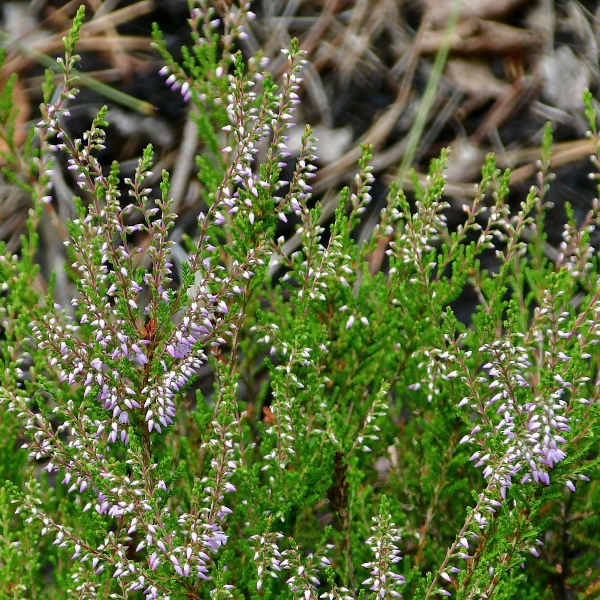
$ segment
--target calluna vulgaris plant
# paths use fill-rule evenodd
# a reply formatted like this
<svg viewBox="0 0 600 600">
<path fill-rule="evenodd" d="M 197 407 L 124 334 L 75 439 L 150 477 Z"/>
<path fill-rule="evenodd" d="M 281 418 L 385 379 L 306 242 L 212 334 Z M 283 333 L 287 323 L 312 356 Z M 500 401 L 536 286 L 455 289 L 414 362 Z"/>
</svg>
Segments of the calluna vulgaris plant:
<svg viewBox="0 0 600 600">
<path fill-rule="evenodd" d="M 22 153 L 11 143 L 15 112 L 8 85 L 1 98 L 1 133 L 8 143 L 6 176 L 28 191 L 36 201 L 18 256 L 0 250 L 1 381 L 0 589 L 2 598 L 144 598 L 148 599 L 313 598 L 512 598 L 571 597 L 596 594 L 600 575 L 598 443 L 600 305 L 598 266 L 589 238 L 600 217 L 598 199 L 580 223 L 569 207 L 558 257 L 547 258 L 544 230 L 551 136 L 546 135 L 538 183 L 515 211 L 506 202 L 509 174 L 498 172 L 490 155 L 463 224 L 451 233 L 445 224 L 444 174 L 447 152 L 433 162 L 425 188 L 414 181 L 414 202 L 392 185 L 379 224 L 361 245 L 352 236 L 371 197 L 370 148 L 365 146 L 352 189 L 343 189 L 330 231 L 320 225 L 320 207 L 310 202 L 316 143 L 307 127 L 298 156 L 291 159 L 286 142 L 298 97 L 303 55 L 294 41 L 287 51 L 287 70 L 275 84 L 260 55 L 246 60 L 234 48 L 251 13 L 248 2 L 224 3 L 219 18 L 206 0 L 192 2 L 190 20 L 193 42 L 177 65 L 156 30 L 156 44 L 166 62 L 167 82 L 193 104 L 203 151 L 197 159 L 204 209 L 198 213 L 196 233 L 175 246 L 168 174 L 164 173 L 158 190 L 150 187 L 153 150 L 147 147 L 132 177 L 123 177 L 116 163 L 106 174 L 96 158 L 105 141 L 105 109 L 80 140 L 69 137 L 65 128 L 69 102 L 77 95 L 74 48 L 84 16 L 80 10 L 65 43 L 62 86 L 54 88 L 48 75 L 39 123 Z M 79 290 L 69 308 L 53 303 L 53 282 L 44 298 L 35 290 L 37 229 L 43 210 L 53 214 L 50 172 L 61 153 L 76 178 L 83 198 L 74 200 L 78 217 L 68 223 L 67 270 Z M 465 324 L 452 311 L 467 289 L 477 294 L 478 308 Z M 290 256 L 274 232 L 288 219 L 302 242 Z M 590 94 L 585 97 L 596 168 L 600 160 L 600 141 Z M 385 250 L 384 271 L 373 274 L 374 253 Z M 497 269 L 485 270 L 478 260 L 495 253 Z M 288 183 L 281 175 L 290 162 L 295 167 Z M 202 395 L 197 378 L 214 382 Z"/>
</svg>

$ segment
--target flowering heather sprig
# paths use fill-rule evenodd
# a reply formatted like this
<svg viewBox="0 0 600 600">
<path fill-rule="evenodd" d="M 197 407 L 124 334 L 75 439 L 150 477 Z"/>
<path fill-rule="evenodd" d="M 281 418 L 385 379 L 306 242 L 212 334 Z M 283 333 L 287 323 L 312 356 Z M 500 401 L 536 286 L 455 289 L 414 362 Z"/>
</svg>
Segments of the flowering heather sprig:
<svg viewBox="0 0 600 600">
<path fill-rule="evenodd" d="M 387 195 L 386 206 L 380 211 L 379 220 L 374 226 L 370 242 L 365 243 L 365 254 L 373 252 L 377 249 L 381 254 L 387 248 L 387 244 L 394 231 L 397 222 L 401 219 L 400 204 L 400 199 L 404 193 L 398 186 L 397 183 L 393 182 Z"/>
<path fill-rule="evenodd" d="M 251 546 L 254 550 L 252 561 L 256 564 L 257 570 L 256 590 L 260 591 L 263 586 L 265 578 L 269 576 L 274 579 L 277 579 L 282 571 L 282 555 L 279 549 L 278 542 L 284 537 L 282 533 L 268 531 L 264 533 L 251 536 Z"/>
<path fill-rule="evenodd" d="M 369 569 L 369 577 L 361 583 L 368 586 L 370 590 L 374 591 L 379 598 L 387 600 L 403 597 L 399 590 L 399 586 L 406 583 L 404 576 L 397 574 L 391 566 L 402 560 L 397 544 L 400 540 L 399 531 L 390 518 L 388 501 L 384 495 L 381 502 L 379 514 L 371 519 L 374 523 L 371 527 L 372 535 L 366 542 L 375 556 L 375 560 L 362 564 L 364 568 Z"/>
<path fill-rule="evenodd" d="M 482 444 L 482 449 L 471 455 L 476 467 L 485 466 L 483 473 L 493 489 L 498 489 L 503 499 L 515 476 L 519 473 L 521 484 L 530 480 L 550 484 L 549 471 L 565 458 L 566 435 L 570 432 L 569 416 L 577 405 L 586 408 L 592 400 L 582 396 L 591 379 L 586 375 L 580 375 L 571 367 L 571 356 L 574 350 L 572 340 L 577 340 L 577 352 L 581 355 L 596 342 L 599 331 L 597 319 L 589 322 L 580 331 L 581 321 L 573 318 L 570 311 L 556 314 L 556 305 L 564 302 L 561 296 L 554 297 L 548 292 L 544 292 L 542 306 L 536 311 L 532 328 L 525 334 L 515 332 L 512 339 L 498 340 L 479 348 L 484 374 L 467 374 L 472 353 L 459 348 L 460 340 L 450 342 L 453 349 L 449 354 L 449 368 L 455 368 L 452 375 L 459 376 L 471 393 L 459 402 L 459 407 L 468 406 L 479 414 L 481 419 L 461 441 Z M 501 447 L 494 449 L 494 442 L 501 442 Z M 572 482 L 567 481 L 568 488 L 574 489 Z"/>
<path fill-rule="evenodd" d="M 342 586 L 338 586 L 333 584 L 329 590 L 321 594 L 319 597 L 324 600 L 354 600 L 354 596 L 353 596 L 348 588 Z"/>
<path fill-rule="evenodd" d="M 351 193 L 347 187 L 341 192 L 337 219 L 332 228 L 330 238 L 326 248 L 320 242 L 324 229 L 318 224 L 321 216 L 320 209 L 310 211 L 302 202 L 302 212 L 296 211 L 296 215 L 302 215 L 302 227 L 296 232 L 304 236 L 305 247 L 314 248 L 309 254 L 311 260 L 308 272 L 304 261 L 300 266 L 300 272 L 308 283 L 312 284 L 308 294 L 302 289 L 302 295 L 305 299 L 305 311 L 311 301 L 317 299 L 323 300 L 333 294 L 340 284 L 345 288 L 352 288 L 362 273 L 355 273 L 355 267 L 359 262 L 359 252 L 350 253 L 344 250 L 348 246 L 347 242 L 360 219 L 361 215 L 371 200 L 370 191 L 374 179 L 369 162 L 372 157 L 370 145 L 364 145 L 359 163 L 359 170 L 355 177 L 356 192 Z M 366 315 L 350 309 L 345 325 L 348 330 L 357 322 L 368 328 L 369 321 Z M 354 304 L 348 291 L 341 296 L 349 303 Z M 349 201 L 351 208 L 350 214 L 346 216 L 343 209 Z M 344 312 L 350 308 L 344 303 L 337 311 Z M 308 236 L 312 233 L 312 239 Z"/>
<path fill-rule="evenodd" d="M 295 42 L 290 50 L 282 50 L 288 56 L 288 67 L 284 74 L 281 92 L 277 93 L 277 89 L 262 69 L 266 66 L 265 62 L 248 61 L 249 73 L 244 77 L 244 63 L 238 56 L 235 65 L 235 75 L 230 76 L 230 92 L 228 98 L 227 112 L 230 123 L 222 128 L 228 135 L 229 144 L 221 152 L 229 154 L 235 149 L 222 185 L 217 189 L 216 202 L 219 207 L 231 214 L 240 211 L 248 216 L 249 222 L 253 226 L 257 214 L 264 218 L 266 212 L 275 208 L 263 203 L 276 201 L 278 218 L 285 221 L 285 213 L 291 206 L 274 193 L 286 183 L 278 179 L 281 170 L 286 164 L 283 160 L 291 156 L 285 143 L 288 138 L 286 131 L 294 125 L 291 121 L 297 100 L 297 93 L 301 79 L 299 73 L 304 62 L 301 58 L 302 54 Z M 294 185 L 305 188 L 304 180 L 310 176 L 311 166 L 304 163 L 315 158 L 301 154 L 289 196 L 290 200 L 295 194 Z M 267 136 L 272 136 L 266 159 L 259 172 L 255 173 L 252 168 L 255 156 L 258 151 L 257 144 Z M 257 93 L 251 89 L 262 83 L 264 90 L 260 103 L 257 108 Z"/>
<path fill-rule="evenodd" d="M 448 366 L 445 362 L 449 355 L 446 351 L 438 349 L 427 349 L 427 348 L 418 353 L 423 356 L 425 360 L 418 362 L 418 369 L 422 371 L 422 377 L 420 381 L 409 384 L 407 389 L 415 391 L 425 387 L 428 402 L 432 402 L 441 392 L 443 382 L 452 377 L 452 372 L 448 373 Z"/>
<path fill-rule="evenodd" d="M 452 372 L 453 377 L 459 376 L 468 387 L 471 395 L 459 401 L 458 407 L 468 406 L 479 414 L 481 419 L 460 441 L 481 444 L 482 448 L 471 455 L 476 467 L 484 466 L 483 475 L 489 482 L 488 491 L 495 490 L 504 498 L 516 475 L 521 472 L 521 483 L 531 480 L 549 484 L 548 470 L 566 456 L 559 446 L 567 442 L 561 434 L 569 431 L 568 420 L 564 415 L 566 404 L 562 397 L 565 388 L 532 390 L 530 380 L 533 365 L 529 353 L 524 347 L 506 340 L 483 346 L 479 350 L 483 359 L 488 361 L 482 366 L 486 374 L 474 376 L 464 373 L 468 368 L 465 362 L 471 355 L 459 349 L 457 341 L 453 341 L 454 351 L 449 353 L 449 363 L 458 369 Z"/>
<path fill-rule="evenodd" d="M 366 211 L 368 206 L 372 199 L 370 192 L 375 179 L 372 173 L 373 168 L 370 163 L 372 159 L 372 147 L 366 143 L 362 148 L 362 155 L 359 161 L 359 172 L 355 175 L 354 182 L 356 190 L 350 194 L 349 200 L 351 207 L 350 214 L 348 219 L 347 230 L 350 231 L 360 221 L 360 216 Z"/>
<path fill-rule="evenodd" d="M 258 150 L 256 146 L 260 140 L 270 134 L 267 118 L 270 100 L 267 95 L 263 96 L 260 107 L 256 107 L 257 93 L 252 89 L 258 82 L 251 77 L 244 78 L 244 62 L 238 56 L 235 67 L 235 75 L 230 76 L 230 94 L 228 98 L 227 112 L 230 124 L 222 128 L 229 136 L 230 144 L 221 151 L 228 155 L 235 147 L 235 152 L 227 171 L 223 184 L 218 188 L 215 200 L 219 208 L 232 214 L 242 210 L 242 214 L 246 214 L 252 226 L 255 218 L 254 203 L 259 196 L 259 188 L 269 182 L 261 182 L 259 177 L 253 173 L 252 165 Z M 255 69 L 250 72 L 256 78 L 262 78 L 262 74 Z"/>
<path fill-rule="evenodd" d="M 305 368 L 301 370 L 306 372 L 315 365 L 312 360 L 312 347 L 294 348 L 284 341 L 277 343 L 277 338 L 273 335 L 261 338 L 262 343 L 270 343 L 281 356 L 283 362 L 274 367 L 275 371 L 283 374 L 283 380 L 273 387 L 273 400 L 271 404 L 271 410 L 273 417 L 273 423 L 267 428 L 266 432 L 273 440 L 273 449 L 263 457 L 265 464 L 261 470 L 266 471 L 273 466 L 279 471 L 285 470 L 289 463 L 297 461 L 297 449 L 299 441 L 311 435 L 321 435 L 323 431 L 314 426 L 314 422 L 318 419 L 312 412 L 300 407 L 300 402 L 305 394 L 305 385 L 296 374 L 301 366 Z M 270 477 L 279 477 L 276 473 Z"/>
<path fill-rule="evenodd" d="M 202 491 L 207 494 L 201 501 L 206 505 L 200 509 L 201 519 L 197 527 L 202 530 L 201 538 L 206 549 L 215 553 L 226 543 L 227 537 L 221 528 L 226 516 L 232 513 L 231 509 L 223 504 L 225 495 L 236 491 L 235 486 L 230 481 L 234 472 L 238 468 L 237 457 L 239 453 L 239 448 L 235 441 L 238 423 L 229 413 L 228 406 L 222 406 L 217 420 L 212 423 L 210 440 L 204 444 L 202 448 L 210 457 L 211 475 L 200 480 L 200 484 L 204 486 Z"/>
<path fill-rule="evenodd" d="M 315 175 L 308 169 L 310 165 L 306 162 L 317 158 L 312 154 L 315 150 L 310 129 L 306 128 L 303 138 L 300 157 L 298 161 L 299 168 L 291 182 L 289 194 L 291 210 L 301 219 L 301 224 L 296 233 L 302 241 L 302 251 L 293 253 L 288 264 L 292 269 L 284 274 L 282 281 L 296 280 L 302 283 L 298 296 L 302 304 L 302 312 L 305 314 L 315 302 L 325 302 L 330 292 L 329 286 L 340 281 L 344 286 L 350 287 L 345 277 L 353 273 L 348 263 L 352 263 L 352 257 L 342 252 L 342 232 L 337 228 L 333 229 L 328 245 L 324 246 L 321 242 L 325 230 L 319 223 L 321 213 L 320 204 L 313 209 L 307 208 L 312 188 L 305 182 Z"/>
<path fill-rule="evenodd" d="M 278 200 L 280 205 L 287 207 L 297 216 L 303 218 L 308 214 L 307 201 L 311 198 L 312 188 L 308 182 L 315 177 L 315 167 L 313 163 L 317 160 L 317 148 L 315 144 L 317 140 L 313 135 L 312 129 L 307 125 L 302 136 L 300 150 L 297 162 L 297 167 L 291 179 L 289 189 L 283 200 Z M 287 145 L 283 150 L 287 153 Z M 296 233 L 301 234 L 301 230 Z M 279 218 L 283 220 L 281 216 Z"/>
<path fill-rule="evenodd" d="M 484 365 L 491 380 L 488 387 L 493 396 L 488 400 L 489 405 L 501 402 L 495 411 L 503 415 L 503 419 L 497 424 L 497 428 L 506 438 L 507 451 L 505 461 L 513 465 L 517 472 L 522 466 L 521 460 L 528 461 L 530 471 L 523 475 L 522 482 L 532 479 L 548 484 L 549 478 L 547 470 L 565 458 L 565 453 L 558 447 L 567 441 L 560 434 L 569 431 L 568 420 L 563 414 L 567 405 L 562 398 L 565 389 L 572 385 L 564 381 L 558 372 L 554 377 L 559 385 L 555 390 L 544 390 L 544 397 L 532 399 L 521 407 L 518 403 L 518 388 L 530 386 L 525 377 L 532 366 L 528 352 L 521 346 L 512 346 L 509 341 L 497 342 L 481 349 L 482 353 L 490 355 L 492 360 Z M 510 478 L 500 483 L 504 487 L 510 485 Z M 527 433 L 517 431 L 526 424 Z M 483 475 L 488 477 L 492 474 L 486 468 Z M 485 464 L 481 457 L 478 464 Z"/>
<path fill-rule="evenodd" d="M 294 113 L 299 102 L 299 91 L 302 80 L 301 71 L 306 62 L 303 58 L 304 52 L 299 49 L 297 40 L 292 40 L 291 48 L 282 50 L 287 59 L 287 68 L 282 77 L 281 92 L 271 96 L 271 104 L 266 108 L 272 132 L 272 139 L 260 172 L 261 179 L 269 186 L 276 206 L 280 204 L 283 199 L 275 193 L 288 183 L 279 179 L 280 171 L 287 165 L 285 161 L 290 155 L 289 149 L 286 144 L 289 138 L 287 131 L 296 126 L 292 121 Z M 300 174 L 316 170 L 315 166 L 306 162 L 314 161 L 315 157 L 306 154 L 306 141 L 309 135 L 305 130 L 305 137 L 302 144 L 294 175 L 299 182 Z M 286 223 L 286 217 L 282 207 L 278 207 L 278 218 Z M 266 76 L 262 83 L 266 91 L 272 86 L 270 79 Z M 292 194 L 293 186 L 290 186 L 290 194 Z M 310 177 L 305 175 L 306 180 Z"/>
<path fill-rule="evenodd" d="M 433 266 L 424 262 L 430 252 L 433 248 L 432 244 L 438 239 L 440 232 L 446 228 L 446 218 L 443 212 L 449 205 L 442 197 L 445 183 L 442 171 L 447 162 L 448 152 L 443 152 L 440 159 L 432 162 L 427 181 L 427 187 L 423 190 L 415 179 L 416 197 L 414 210 L 402 196 L 399 199 L 402 210 L 404 223 L 403 231 L 394 239 L 390 243 L 386 254 L 397 259 L 402 264 L 411 265 L 417 268 L 422 282 L 427 285 L 428 279 L 428 274 Z M 391 269 L 390 273 L 396 273 L 395 269 Z"/>
<path fill-rule="evenodd" d="M 372 452 L 368 444 L 371 441 L 377 441 L 380 439 L 379 435 L 380 429 L 376 422 L 377 419 L 385 418 L 388 413 L 389 407 L 387 403 L 387 399 L 389 392 L 389 384 L 383 383 L 380 389 L 375 396 L 369 408 L 359 435 L 355 438 L 349 453 L 352 453 L 356 448 L 360 448 L 364 452 Z"/>
<path fill-rule="evenodd" d="M 330 563 L 324 552 L 325 548 L 319 548 L 315 554 L 311 553 L 303 559 L 296 543 L 291 541 L 291 547 L 282 553 L 284 559 L 279 565 L 290 572 L 290 576 L 286 581 L 295 599 L 300 600 L 316 600 L 317 596 L 317 588 L 320 584 L 318 577 L 321 568 L 329 566 Z"/>
<path fill-rule="evenodd" d="M 107 570 L 115 580 L 119 582 L 125 595 L 126 590 L 139 590 L 145 588 L 144 593 L 147 599 L 168 598 L 169 587 L 155 577 L 151 570 L 143 568 L 139 562 L 129 560 L 125 554 L 130 540 L 127 529 L 119 528 L 117 532 L 110 531 L 99 546 L 91 546 L 84 541 L 69 528 L 61 525 L 44 513 L 39 483 L 30 481 L 27 492 L 19 497 L 16 513 L 24 515 L 26 524 L 39 520 L 43 526 L 41 536 L 52 535 L 54 539 L 52 545 L 58 548 L 70 548 L 73 553 L 70 560 L 77 560 L 79 564 L 72 577 L 74 581 L 80 583 L 79 588 L 90 594 L 89 598 L 94 598 L 100 582 L 97 576 Z M 84 573 L 91 583 L 80 581 Z"/>
<path fill-rule="evenodd" d="M 221 37 L 221 41 L 225 54 L 231 55 L 233 51 L 235 39 L 246 39 L 248 36 L 245 30 L 247 22 L 257 17 L 251 10 L 251 0 L 241 0 L 236 3 L 225 3 L 223 18 L 224 31 Z M 207 4 L 205 0 L 200 0 L 197 8 L 201 13 L 205 11 L 205 7 Z"/>
<path fill-rule="evenodd" d="M 575 279 L 585 281 L 591 290 L 597 286 L 594 276 L 590 277 L 589 272 L 592 268 L 592 261 L 595 250 L 590 243 L 590 235 L 600 226 L 600 202 L 599 198 L 594 198 L 590 209 L 580 225 L 576 224 L 572 210 L 569 206 L 567 210 L 568 221 L 564 226 L 561 243 L 559 247 L 559 254 L 556 266 L 565 266 L 570 274 Z"/>
<path fill-rule="evenodd" d="M 79 91 L 76 86 L 77 78 L 73 73 L 75 64 L 80 58 L 75 52 L 75 45 L 79 38 L 79 32 L 84 20 L 85 10 L 82 5 L 75 15 L 70 32 L 63 39 L 65 46 L 65 56 L 56 58 L 57 62 L 63 73 L 63 81 L 60 89 L 56 94 L 52 82 L 52 74 L 47 72 L 44 87 L 44 102 L 41 106 L 41 119 L 36 126 L 36 131 L 42 146 L 48 146 L 49 151 L 62 151 L 65 147 L 61 140 L 63 133 L 59 125 L 59 118 L 71 116 L 67 105 L 74 99 Z M 53 185 L 50 178 L 54 168 L 54 163 L 51 153 L 42 152 L 40 156 L 33 159 L 36 166 L 39 170 L 39 178 L 37 186 L 38 197 L 41 203 L 48 204 L 53 200 L 50 194 Z M 58 139 L 56 143 L 49 142 L 54 135 Z M 54 101 L 50 98 L 55 95 Z"/>
<path fill-rule="evenodd" d="M 471 203 L 466 203 L 461 207 L 466 216 L 465 222 L 458 225 L 455 232 L 451 232 L 443 228 L 439 232 L 446 245 L 443 249 L 443 255 L 438 262 L 437 268 L 438 278 L 443 276 L 445 270 L 460 252 L 469 234 L 477 234 L 477 240 L 472 248 L 472 256 L 478 256 L 484 249 L 494 249 L 493 240 L 495 236 L 496 219 L 488 218 L 483 225 L 479 222 L 484 216 L 488 209 L 484 201 L 489 187 L 493 186 L 499 175 L 494 155 L 488 155 L 482 169 L 481 181 L 477 184 L 474 198 Z M 508 188 L 508 182 L 500 182 L 494 191 L 495 203 L 492 213 L 497 215 L 497 209 L 503 208 L 504 195 Z"/>
<path fill-rule="evenodd" d="M 221 18 L 216 18 L 215 8 L 209 5 L 208 0 L 196 0 L 190 3 L 191 8 L 189 22 L 193 45 L 191 49 L 183 48 L 182 52 L 184 56 L 183 65 L 179 65 L 168 51 L 158 26 L 154 26 L 153 33 L 155 46 L 167 63 L 160 71 L 161 75 L 166 76 L 166 84 L 174 91 L 179 91 L 186 103 L 192 98 L 197 104 L 208 107 L 225 104 L 224 83 L 228 70 L 234 59 L 235 41 L 246 39 L 245 24 L 249 19 L 255 18 L 255 14 L 250 10 L 251 2 L 246 0 L 236 3 L 230 2 L 220 4 Z M 215 36 L 219 36 L 219 59 L 216 65 L 210 63 L 216 51 L 215 45 Z M 210 69 L 210 75 L 206 77 L 206 69 Z"/>
</svg>

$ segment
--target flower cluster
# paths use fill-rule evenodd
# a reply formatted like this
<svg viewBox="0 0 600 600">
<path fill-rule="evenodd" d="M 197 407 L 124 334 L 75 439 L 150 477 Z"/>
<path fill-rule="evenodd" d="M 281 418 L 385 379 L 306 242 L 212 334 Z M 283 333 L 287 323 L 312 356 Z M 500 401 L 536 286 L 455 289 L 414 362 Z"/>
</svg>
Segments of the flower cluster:
<svg viewBox="0 0 600 600">
<path fill-rule="evenodd" d="M 243 204 L 251 225 L 255 222 L 251 197 L 258 198 L 257 186 L 268 189 L 282 168 L 289 117 L 297 100 L 299 57 L 297 47 L 291 54 L 281 93 L 273 85 L 266 89 L 257 115 L 253 107 L 257 97 L 251 89 L 263 76 L 264 61 L 255 63 L 246 75 L 239 58 L 236 73 L 227 76 L 231 84 L 230 113 L 232 125 L 224 127 L 237 151 L 207 213 L 199 216 L 200 235 L 195 253 L 190 256 L 186 288 L 173 291 L 168 231 L 173 225 L 166 174 L 161 185 L 161 199 L 145 183 L 151 176 L 152 151 L 148 148 L 140 160 L 134 177 L 124 179 L 133 202 L 121 207 L 117 170 L 106 176 L 94 153 L 104 147 L 105 111 L 100 113 L 82 139 L 71 140 L 54 114 L 66 114 L 64 94 L 48 105 L 39 126 L 44 138 L 55 134 L 61 141 L 50 149 L 65 152 L 79 187 L 93 198 L 87 210 L 79 205 L 79 218 L 70 222 L 67 246 L 79 293 L 73 300 L 76 316 L 75 324 L 58 305 L 38 317 L 31 330 L 37 346 L 49 356 L 48 369 L 61 388 L 54 390 L 40 381 L 40 385 L 54 400 L 53 416 L 39 413 L 24 394 L 4 393 L 9 408 L 23 418 L 31 440 L 25 444 L 34 460 L 50 459 L 45 468 L 49 473 L 64 471 L 63 484 L 84 497 L 84 512 L 94 507 L 98 515 L 118 520 L 120 526 L 95 547 L 27 501 L 21 509 L 44 522 L 43 534 L 55 534 L 58 547 L 73 546 L 77 560 L 91 563 L 97 575 L 110 565 L 114 579 L 128 582 L 129 590 L 141 590 L 149 598 L 168 597 L 167 589 L 155 576 L 167 563 L 182 581 L 191 577 L 210 580 L 211 556 L 228 542 L 222 521 L 233 511 L 223 503 L 225 494 L 237 490 L 230 480 L 237 466 L 235 443 L 232 438 L 240 423 L 222 409 L 210 425 L 211 436 L 201 449 L 212 470 L 197 481 L 206 496 L 177 517 L 178 529 L 173 529 L 170 508 L 163 503 L 171 492 L 152 457 L 162 442 L 149 434 L 167 435 L 177 416 L 177 399 L 208 358 L 206 353 L 224 345 L 237 334 L 241 315 L 230 313 L 229 306 L 249 292 L 248 283 L 268 255 L 266 249 L 250 248 L 227 266 L 220 263 L 207 231 L 223 223 L 220 208 L 235 214 Z M 273 136 L 267 181 L 261 182 L 251 171 L 257 141 Z M 248 3 L 238 12 L 231 7 L 224 20 L 226 30 L 239 36 Z M 147 552 L 145 567 L 126 557 L 133 548 L 133 535 L 139 538 L 134 553 Z M 125 449 L 127 475 L 115 461 L 120 443 Z M 73 57 L 64 63 L 65 88 L 72 82 Z M 302 164 L 294 176 L 299 188 L 311 169 Z M 138 247 L 133 240 L 143 234 L 150 238 L 149 248 Z M 84 14 L 74 25 L 73 41 Z M 285 201 L 280 198 L 278 211 L 285 211 Z M 191 92 L 184 82 L 182 90 L 186 96 Z M 146 261 L 150 268 L 138 268 Z M 200 16 L 196 7 L 192 18 Z"/>
<path fill-rule="evenodd" d="M 369 577 L 363 581 L 363 585 L 367 585 L 381 599 L 399 598 L 403 596 L 398 590 L 398 586 L 406 584 L 404 576 L 398 574 L 392 570 L 392 566 L 402 560 L 397 544 L 400 540 L 399 531 L 390 518 L 387 501 L 384 496 L 381 505 L 379 515 L 371 518 L 374 523 L 371 528 L 373 534 L 366 542 L 375 556 L 375 560 L 362 564 L 363 567 L 369 569 Z"/>
</svg>

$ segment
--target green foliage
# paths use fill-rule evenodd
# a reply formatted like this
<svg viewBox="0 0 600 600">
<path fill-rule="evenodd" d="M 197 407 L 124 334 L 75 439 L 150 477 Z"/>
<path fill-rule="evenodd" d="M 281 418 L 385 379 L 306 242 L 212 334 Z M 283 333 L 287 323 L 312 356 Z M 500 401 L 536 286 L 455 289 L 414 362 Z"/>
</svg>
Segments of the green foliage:
<svg viewBox="0 0 600 600">
<path fill-rule="evenodd" d="M 353 186 L 340 191 L 338 208 L 328 230 L 321 225 L 322 208 L 309 197 L 316 142 L 307 126 L 289 183 L 281 181 L 288 124 L 296 104 L 302 57 L 293 40 L 280 83 L 265 74 L 261 56 L 246 60 L 234 49 L 250 9 L 244 1 L 228 8 L 220 25 L 205 2 L 191 3 L 192 44 L 177 65 L 155 27 L 155 43 L 166 63 L 167 81 L 191 101 L 202 147 L 196 160 L 204 204 L 186 248 L 175 248 L 168 172 L 155 190 L 147 187 L 153 163 L 152 147 L 145 148 L 132 178 L 122 178 L 118 163 L 107 172 L 96 158 L 106 136 L 106 109 L 101 110 L 81 139 L 72 140 L 57 118 L 75 90 L 75 46 L 84 15 L 81 9 L 65 42 L 64 85 L 58 92 L 46 84 L 37 162 L 29 143 L 23 154 L 12 142 L 15 111 L 8 88 L 0 99 L 0 134 L 7 139 L 9 172 L 37 202 L 17 255 L 0 246 L 0 597 L 13 598 L 331 599 L 454 596 L 458 598 L 542 598 L 595 593 L 598 579 L 598 399 L 599 269 L 589 238 L 599 219 L 597 200 L 581 224 L 569 206 L 560 257 L 547 257 L 544 229 L 552 134 L 545 132 L 538 183 L 515 211 L 507 204 L 509 173 L 497 170 L 493 155 L 486 159 L 473 203 L 464 206 L 465 222 L 451 232 L 445 221 L 444 176 L 448 150 L 433 162 L 424 185 L 413 174 L 414 198 L 392 184 L 378 224 L 363 244 L 353 235 L 370 201 L 372 148 L 364 145 Z M 77 287 L 73 317 L 53 302 L 53 281 L 45 297 L 36 292 L 37 223 L 48 193 L 49 150 L 62 152 L 79 178 L 83 199 L 74 198 L 76 218 L 66 223 L 68 272 Z M 290 254 L 285 239 L 274 240 L 277 223 L 296 218 L 298 245 Z M 591 96 L 585 95 L 586 112 L 599 166 L 600 146 Z M 479 298 L 474 313 L 460 320 L 454 310 L 468 292 Z M 485 270 L 479 261 L 490 251 L 497 256 L 496 269 Z"/>
</svg>

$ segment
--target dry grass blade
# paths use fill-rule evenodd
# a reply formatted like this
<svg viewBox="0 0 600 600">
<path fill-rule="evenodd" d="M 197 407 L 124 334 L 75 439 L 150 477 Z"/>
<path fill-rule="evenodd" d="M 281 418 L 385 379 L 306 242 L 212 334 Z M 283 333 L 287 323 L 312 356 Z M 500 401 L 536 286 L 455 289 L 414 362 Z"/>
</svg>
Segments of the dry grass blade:
<svg viewBox="0 0 600 600">
<path fill-rule="evenodd" d="M 318 173 L 314 185 L 315 192 L 319 193 L 344 181 L 354 173 L 356 165 L 361 155 L 360 143 L 371 143 L 375 149 L 379 148 L 393 129 L 405 108 L 412 91 L 412 80 L 417 68 L 420 56 L 419 41 L 428 29 L 430 24 L 429 20 L 425 16 L 416 35 L 414 44 L 408 51 L 408 59 L 402 83 L 394 101 L 381 116 L 377 118 L 368 130 L 354 146 L 354 147 L 333 163 L 322 169 Z"/>
<path fill-rule="evenodd" d="M 479 19 L 474 19 L 460 23 L 450 37 L 450 50 L 456 52 L 477 54 L 486 53 L 501 53 L 519 50 L 530 51 L 539 47 L 542 41 L 539 34 L 535 31 L 519 28 L 493 21 L 487 21 Z M 423 55 L 437 52 L 443 43 L 445 32 L 436 30 L 425 33 L 420 43 L 420 48 Z"/>
<path fill-rule="evenodd" d="M 524 4 L 526 0 L 462 0 L 462 5 L 460 15 L 461 20 L 472 18 L 497 19 L 502 17 L 511 12 L 516 8 Z M 434 24 L 440 26 L 447 23 L 453 10 L 453 2 L 449 2 L 445 0 L 421 0 L 421 4 L 431 13 L 431 19 Z"/>
</svg>

